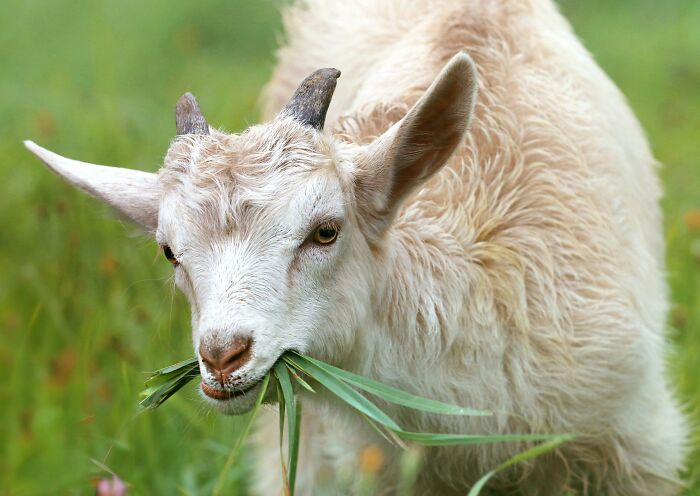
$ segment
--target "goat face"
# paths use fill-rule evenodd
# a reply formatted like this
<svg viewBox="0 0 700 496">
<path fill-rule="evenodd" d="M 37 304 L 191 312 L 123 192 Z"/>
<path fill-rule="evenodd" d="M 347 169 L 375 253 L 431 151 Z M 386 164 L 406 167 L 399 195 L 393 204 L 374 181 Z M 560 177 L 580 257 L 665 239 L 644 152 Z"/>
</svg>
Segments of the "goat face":
<svg viewBox="0 0 700 496">
<path fill-rule="evenodd" d="M 68 160 L 27 141 L 27 145 L 53 170 L 73 184 L 116 208 L 119 212 L 153 232 L 175 272 L 175 282 L 191 303 L 193 342 L 200 364 L 204 397 L 223 413 L 242 413 L 253 406 L 261 380 L 285 350 L 295 350 L 333 361 L 341 360 L 353 346 L 357 330 L 373 311 L 370 299 L 376 287 L 385 235 L 404 197 L 442 167 L 464 137 L 476 100 L 476 79 L 474 65 L 466 54 L 457 54 L 407 115 L 369 145 L 349 144 L 321 131 L 339 71 L 322 68 L 306 79 L 277 118 L 238 135 L 229 135 L 210 129 L 193 97 L 187 93 L 177 104 L 177 136 L 158 175 Z"/>
<path fill-rule="evenodd" d="M 369 255 L 352 208 L 351 162 L 343 160 L 343 153 L 322 135 L 288 117 L 269 124 L 254 127 L 240 135 L 225 135 L 214 131 L 208 136 L 182 136 L 172 145 L 160 174 L 161 198 L 156 237 L 175 266 L 175 282 L 191 302 L 194 347 L 199 356 L 206 398 L 224 411 L 235 412 L 251 407 L 256 395 L 256 385 L 285 350 L 296 350 L 326 357 L 333 356 L 333 349 L 344 349 L 351 345 L 351 330 L 367 302 L 366 281 L 362 281 Z"/>
</svg>

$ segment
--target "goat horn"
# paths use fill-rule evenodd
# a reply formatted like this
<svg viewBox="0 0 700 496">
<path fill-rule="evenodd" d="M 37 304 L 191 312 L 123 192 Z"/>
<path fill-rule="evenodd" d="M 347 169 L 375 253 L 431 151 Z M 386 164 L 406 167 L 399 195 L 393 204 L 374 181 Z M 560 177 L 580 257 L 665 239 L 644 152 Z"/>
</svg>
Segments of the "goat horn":
<svg viewBox="0 0 700 496">
<path fill-rule="evenodd" d="M 292 97 L 282 110 L 280 115 L 284 115 L 292 117 L 303 124 L 318 130 L 323 130 L 326 114 L 337 83 L 337 78 L 341 75 L 340 71 L 334 68 L 323 68 L 314 72 L 302 81 Z"/>
<path fill-rule="evenodd" d="M 179 99 L 176 105 L 176 128 L 178 136 L 187 134 L 202 135 L 209 135 L 209 127 L 203 115 L 195 97 L 191 93 L 187 92 Z"/>
</svg>

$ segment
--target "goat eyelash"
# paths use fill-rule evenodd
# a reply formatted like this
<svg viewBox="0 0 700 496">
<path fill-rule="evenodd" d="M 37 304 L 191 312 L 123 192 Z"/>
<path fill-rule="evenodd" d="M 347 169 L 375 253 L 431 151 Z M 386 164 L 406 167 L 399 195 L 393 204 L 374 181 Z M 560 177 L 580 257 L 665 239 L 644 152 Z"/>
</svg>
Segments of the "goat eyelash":
<svg viewBox="0 0 700 496">
<path fill-rule="evenodd" d="M 166 244 L 162 244 L 161 248 L 166 259 L 175 267 L 179 265 L 179 262 L 177 258 L 170 247 Z"/>
</svg>

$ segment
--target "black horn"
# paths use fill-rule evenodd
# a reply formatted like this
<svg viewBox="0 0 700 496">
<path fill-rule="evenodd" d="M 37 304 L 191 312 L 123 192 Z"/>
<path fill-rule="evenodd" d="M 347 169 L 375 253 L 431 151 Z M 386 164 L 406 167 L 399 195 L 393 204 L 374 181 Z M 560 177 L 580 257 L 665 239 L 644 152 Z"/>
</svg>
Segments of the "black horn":
<svg viewBox="0 0 700 496">
<path fill-rule="evenodd" d="M 337 83 L 338 78 L 341 74 L 339 70 L 332 68 L 323 68 L 314 72 L 302 82 L 290 100 L 281 111 L 281 115 L 290 116 L 305 125 L 310 126 L 318 130 L 323 130 L 326 114 Z"/>
<path fill-rule="evenodd" d="M 194 96 L 188 92 L 179 99 L 176 105 L 176 125 L 177 135 L 195 134 L 196 135 L 209 135 L 209 127 Z"/>
</svg>

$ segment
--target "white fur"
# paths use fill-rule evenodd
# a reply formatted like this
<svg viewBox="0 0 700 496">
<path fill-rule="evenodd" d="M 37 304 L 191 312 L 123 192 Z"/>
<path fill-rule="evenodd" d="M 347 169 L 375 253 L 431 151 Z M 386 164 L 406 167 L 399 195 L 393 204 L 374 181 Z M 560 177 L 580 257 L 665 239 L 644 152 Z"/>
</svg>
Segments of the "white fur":
<svg viewBox="0 0 700 496">
<path fill-rule="evenodd" d="M 639 125 L 619 92 L 586 53 L 550 0 L 466 0 L 458 4 L 445 0 L 307 0 L 287 9 L 287 40 L 267 92 L 267 122 L 240 135 L 180 136 L 172 145 L 157 179 L 161 195 L 156 239 L 172 248 L 179 261 L 175 281 L 191 301 L 194 348 L 208 339 L 224 346 L 234 335 L 254 338 L 253 359 L 228 379 L 232 389 L 254 386 L 285 349 L 296 349 L 423 396 L 496 412 L 492 417 L 468 419 L 422 414 L 386 404 L 386 410 L 408 430 L 463 433 L 576 432 L 580 437 L 551 455 L 523 464 L 495 479 L 491 488 L 500 493 L 550 494 L 675 495 L 684 456 L 685 424 L 664 377 L 664 325 L 667 306 L 656 165 Z M 380 485 L 388 494 L 396 487 L 398 455 L 345 408 L 320 395 L 306 395 L 298 493 L 310 495 L 329 473 L 356 468 L 361 451 L 373 443 L 387 452 Z M 416 494 L 463 494 L 479 476 L 527 446 L 519 443 L 426 449 Z M 343 71 L 322 135 L 277 114 L 302 78 L 323 65 Z M 258 494 L 280 494 L 277 420 L 268 419 L 259 432 L 260 461 L 255 484 Z M 76 185 L 105 200 L 105 192 L 91 184 L 94 177 L 47 152 L 41 157 Z M 316 226 L 327 220 L 342 226 L 337 243 L 323 248 L 307 241 Z M 251 408 L 257 387 L 239 399 L 214 403 L 222 412 L 235 413 Z M 480 95 L 469 134 L 455 142 L 446 136 L 462 136 L 474 106 L 475 69 L 465 55 L 451 56 L 463 50 L 475 61 Z M 432 160 L 413 145 L 417 136 L 427 136 L 439 159 Z M 446 111 L 417 121 L 442 101 L 452 101 Z M 132 198 L 107 202 L 125 211 Z M 157 221 L 131 216 L 145 225 Z"/>
</svg>

